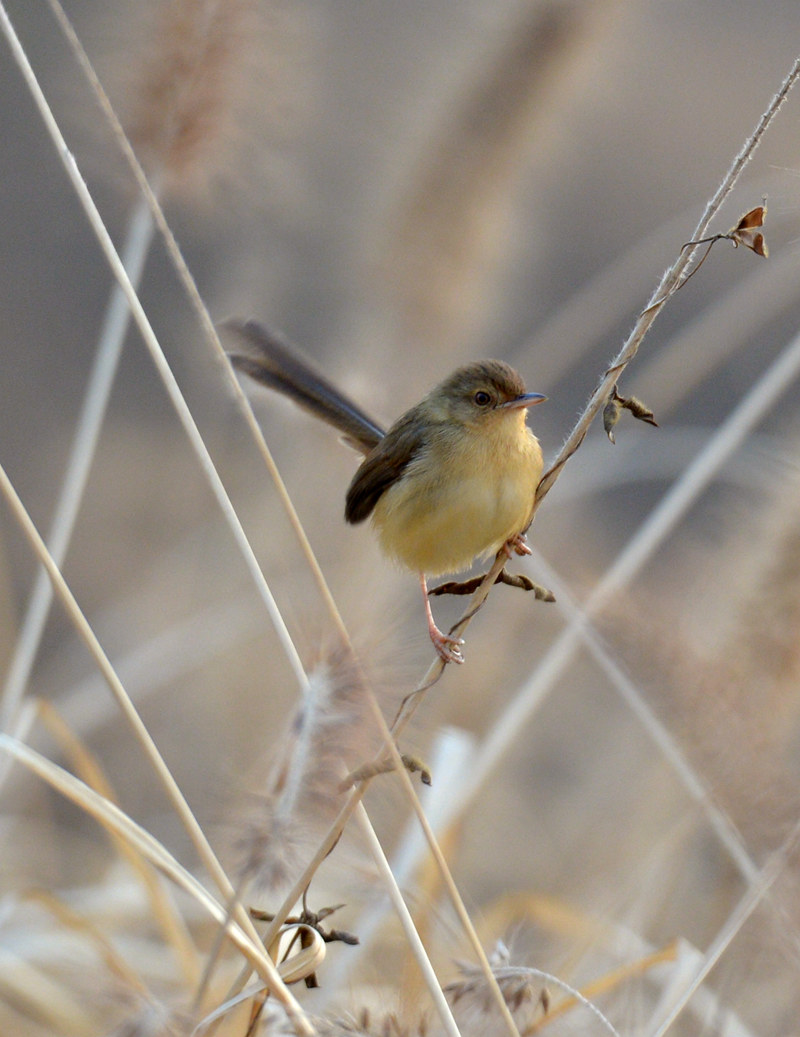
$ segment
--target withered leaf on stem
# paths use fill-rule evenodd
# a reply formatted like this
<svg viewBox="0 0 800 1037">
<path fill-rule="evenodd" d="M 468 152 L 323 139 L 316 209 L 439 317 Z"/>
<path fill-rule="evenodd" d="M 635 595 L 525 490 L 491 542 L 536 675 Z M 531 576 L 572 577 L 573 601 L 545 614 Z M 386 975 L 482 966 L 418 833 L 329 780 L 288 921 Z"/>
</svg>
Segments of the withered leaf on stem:
<svg viewBox="0 0 800 1037">
<path fill-rule="evenodd" d="M 769 253 L 763 234 L 760 230 L 764 223 L 767 211 L 766 197 L 761 204 L 743 215 L 736 225 L 724 236 L 733 241 L 735 248 L 740 244 L 750 249 L 760 256 L 767 258 Z"/>
<path fill-rule="evenodd" d="M 645 422 L 653 426 L 658 427 L 652 410 L 640 400 L 633 396 L 627 397 L 621 396 L 615 385 L 605 405 L 603 412 L 604 428 L 611 442 L 615 444 L 614 430 L 623 409 L 627 410 L 637 419 Z"/>
<path fill-rule="evenodd" d="M 620 405 L 628 411 L 637 419 L 645 422 L 655 427 L 659 427 L 652 410 L 635 396 L 620 399 Z"/>
<path fill-rule="evenodd" d="M 764 224 L 767 212 L 766 197 L 764 197 L 761 204 L 746 212 L 729 231 L 713 235 L 707 238 L 687 242 L 681 247 L 681 252 L 688 248 L 704 244 L 709 246 L 695 267 L 684 277 L 675 290 L 683 286 L 699 269 L 707 257 L 714 244 L 720 240 L 731 240 L 737 249 L 741 244 L 763 258 L 768 258 L 769 252 L 764 236 L 760 229 Z"/>
</svg>

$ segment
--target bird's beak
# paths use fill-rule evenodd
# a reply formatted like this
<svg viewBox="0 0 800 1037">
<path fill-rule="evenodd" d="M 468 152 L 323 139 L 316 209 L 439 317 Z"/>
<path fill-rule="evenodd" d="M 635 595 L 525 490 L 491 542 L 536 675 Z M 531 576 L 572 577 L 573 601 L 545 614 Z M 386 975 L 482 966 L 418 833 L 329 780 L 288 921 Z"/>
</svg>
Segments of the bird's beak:
<svg viewBox="0 0 800 1037">
<path fill-rule="evenodd" d="M 526 408 L 538 404 L 547 400 L 547 396 L 539 393 L 526 393 L 500 405 L 505 409 L 517 409 Z"/>
</svg>

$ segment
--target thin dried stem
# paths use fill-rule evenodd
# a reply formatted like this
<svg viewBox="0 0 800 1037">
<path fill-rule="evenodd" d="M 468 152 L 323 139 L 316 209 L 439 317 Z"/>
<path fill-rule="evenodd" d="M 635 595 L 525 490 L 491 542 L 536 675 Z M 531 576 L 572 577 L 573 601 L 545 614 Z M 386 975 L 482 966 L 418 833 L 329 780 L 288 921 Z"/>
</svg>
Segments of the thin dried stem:
<svg viewBox="0 0 800 1037">
<path fill-rule="evenodd" d="M 640 976 L 660 965 L 674 963 L 678 955 L 678 940 L 672 940 L 667 945 L 632 962 L 618 967 L 611 972 L 585 985 L 580 995 L 591 1004 L 591 1000 L 616 989 L 621 983 L 633 977 Z M 554 1006 L 550 1005 L 545 1016 L 532 1024 L 523 1032 L 522 1037 L 530 1037 L 544 1029 L 559 1017 L 573 1010 L 575 1006 L 581 1002 L 571 996 Z M 559 986 L 565 990 L 569 989 L 556 977 L 547 977 L 547 982 Z M 544 978 L 546 975 L 535 969 L 531 972 Z"/>
<path fill-rule="evenodd" d="M 682 277 L 692 261 L 697 248 L 681 250 L 675 262 L 664 274 L 647 305 L 641 312 L 628 338 L 604 374 L 572 431 L 540 482 L 536 497 L 536 509 L 554 484 L 564 465 L 580 446 L 592 421 L 604 404 L 611 390 L 624 370 L 637 353 L 643 339 L 666 303 L 682 282 Z M 754 131 L 744 144 L 707 206 L 691 237 L 692 242 L 705 237 L 711 221 L 734 186 L 800 75 L 800 58 L 798 58 L 778 91 L 761 117 Z"/>
<path fill-rule="evenodd" d="M 536 494 L 534 513 L 554 484 L 569 459 L 580 446 L 592 421 L 604 405 L 620 375 L 635 356 L 645 335 L 667 301 L 677 288 L 683 273 L 692 259 L 693 250 L 682 250 L 672 267 L 666 271 L 647 306 L 642 311 L 630 335 L 602 378 L 564 444 L 542 478 Z M 738 178 L 800 75 L 800 58 L 798 58 L 710 201 L 692 236 L 692 240 L 702 238 L 724 199 L 733 188 Z M 488 596 L 505 561 L 505 555 L 500 551 L 494 564 L 451 632 L 461 634 Z M 423 693 L 441 674 L 444 664 L 437 659 L 431 666 L 415 692 L 408 697 L 408 718 L 402 713 L 403 725 L 417 707 Z M 619 575 L 612 569 L 610 586 L 606 590 L 604 581 L 589 599 L 596 608 L 615 587 Z M 560 674 L 562 663 L 555 661 L 563 651 L 564 638 L 570 636 L 570 627 L 547 656 Z M 573 633 L 574 642 L 563 658 L 566 664 L 577 641 L 577 634 Z M 629 544 L 622 556 L 636 558 L 636 552 Z M 543 660 L 541 672 L 545 671 L 546 664 Z M 592 612 L 587 602 L 587 615 Z"/>
<path fill-rule="evenodd" d="M 562 471 L 565 464 L 581 445 L 591 423 L 602 408 L 621 374 L 636 354 L 644 337 L 667 301 L 680 285 L 682 275 L 693 258 L 694 250 L 681 250 L 673 266 L 666 271 L 647 306 L 641 312 L 632 332 L 603 376 L 562 447 L 540 481 L 534 505 L 534 514 Z M 710 201 L 692 236 L 693 240 L 702 238 L 725 198 L 731 191 L 800 74 L 800 58 L 798 58 Z M 506 560 L 504 553 L 500 551 L 495 562 L 450 633 L 462 634 L 488 596 Z M 401 711 L 404 725 L 419 705 L 423 694 L 441 675 L 445 664 L 438 659 L 433 662 L 420 683 L 404 704 L 409 712 Z"/>
<path fill-rule="evenodd" d="M 557 987 L 570 996 L 565 1011 L 579 1006 L 588 1010 L 606 1031 L 613 1037 L 621 1037 L 620 1033 L 586 994 L 578 990 L 559 977 L 534 967 L 503 965 L 496 965 L 493 972 L 499 982 L 511 985 L 526 984 L 533 978 L 540 980 L 549 986 Z M 454 1002 L 466 996 L 467 989 L 474 982 L 473 971 L 470 967 L 464 980 L 449 984 L 447 989 Z M 551 1022 L 549 1011 L 540 1021 L 524 1028 L 522 1032 L 522 1037 L 535 1033 Z"/>
<path fill-rule="evenodd" d="M 761 870 L 749 853 L 738 830 L 726 813 L 717 806 L 707 784 L 692 765 L 674 737 L 650 707 L 641 691 L 611 655 L 590 619 L 583 614 L 579 605 L 573 601 L 556 574 L 543 559 L 537 558 L 538 564 L 544 571 L 549 582 L 557 589 L 559 606 L 570 622 L 578 624 L 582 642 L 669 765 L 689 795 L 700 806 L 711 829 L 746 883 L 758 882 Z M 800 937 L 784 905 L 778 902 L 773 905 L 787 938 L 794 944 L 796 951 L 800 953 Z M 456 810 L 456 816 L 461 813 L 460 805 Z"/>
<path fill-rule="evenodd" d="M 117 137 L 132 167 L 158 226 L 167 243 L 170 254 L 197 313 L 212 344 L 224 359 L 224 354 L 212 323 L 165 219 L 157 198 L 153 192 L 102 89 L 80 44 L 57 1 L 51 0 L 51 4 L 84 70 L 89 76 L 117 133 Z M 237 387 L 237 397 L 257 442 L 262 448 L 262 456 L 281 494 L 282 501 L 293 520 L 293 524 L 333 617 L 345 642 L 349 645 L 349 637 L 299 521 L 249 405 L 231 371 L 231 382 Z M 316 855 L 314 869 L 307 869 L 308 880 L 338 839 L 341 828 L 330 841 L 330 845 L 324 844 L 323 852 Z M 404 773 L 393 740 L 389 736 L 387 744 L 390 753 L 397 754 L 396 766 Z M 376 715 L 383 719 L 374 697 L 370 695 Z M 231 901 L 235 904 L 239 900 L 231 889 Z M 300 889 L 298 895 L 307 887 L 307 880 Z M 352 811 L 342 818 L 342 829 L 346 819 Z M 353 801 L 353 808 L 359 804 L 360 798 Z M 431 991 L 435 994 L 439 989 L 437 984 Z M 300 684 L 306 684 L 305 673 Z M 291 903 L 297 900 L 296 895 Z"/>
<path fill-rule="evenodd" d="M 402 762 L 395 740 L 409 721 L 416 707 L 410 695 L 405 702 L 411 702 L 389 729 L 373 694 L 369 694 L 369 700 L 385 744 L 374 759 L 381 760 L 388 753 L 422 828 L 423 834 L 433 855 L 452 903 L 477 958 L 497 1007 L 510 1034 L 514 1037 L 518 1032 L 474 927 L 414 788 L 410 777 Z M 278 910 L 264 937 L 267 944 L 274 938 L 294 905 L 304 893 L 320 865 L 334 848 L 353 813 L 359 810 L 370 779 L 366 779 L 354 788 L 319 846 L 313 858 L 297 879 Z M 429 671 L 442 670 L 444 665 L 438 658 Z M 430 988 L 435 1000 L 439 997 Z M 423 969 L 423 975 L 428 979 L 427 971 Z"/>
<path fill-rule="evenodd" d="M 584 605 L 543 658 L 534 675 L 488 735 L 461 790 L 455 816 L 462 814 L 490 773 L 507 752 L 509 745 L 520 735 L 532 713 L 565 670 L 586 635 L 588 620 L 636 574 L 721 466 L 800 370 L 800 338 L 791 343 L 727 420 L 614 563 Z M 655 301 L 643 313 L 634 332 L 601 383 L 542 483 L 546 483 L 537 498 L 538 504 L 549 491 L 569 457 L 578 449 L 587 429 L 625 365 L 634 357 L 644 333 L 668 297 L 667 285 L 675 286 L 683 268 L 680 257 L 654 294 Z M 712 200 L 695 236 L 700 237 L 800 73 L 800 61 L 797 62 Z M 454 630 L 461 632 L 487 596 L 505 559 L 500 555 Z M 422 683 L 423 689 L 439 676 L 444 664 L 434 662 Z M 750 872 L 749 859 L 744 863 L 733 842 L 725 840 L 740 866 Z M 403 725 L 420 702 L 417 694 L 402 717 Z"/>
<path fill-rule="evenodd" d="M 92 81 L 148 203 L 187 293 L 214 349 L 224 358 L 224 354 L 215 329 L 166 221 L 161 208 L 93 71 L 84 51 L 56 0 L 50 0 L 82 66 Z M 353 651 L 346 629 L 296 513 L 249 405 L 229 366 L 225 363 L 242 410 L 294 528 L 323 597 L 345 644 Z M 276 931 L 308 884 L 316 869 L 335 845 L 347 821 L 363 795 L 366 784 L 351 794 L 350 809 L 345 807 L 312 861 L 287 897 L 272 926 Z M 445 869 L 443 876 L 457 912 L 466 926 L 473 948 L 487 971 L 487 979 L 494 988 L 499 1010 L 505 1015 L 509 1013 L 501 992 L 492 978 L 488 962 L 429 826 L 425 832 L 436 858 Z M 374 696 L 369 697 L 377 720 L 383 729 L 386 745 L 398 772 L 407 778 L 394 740 L 411 717 L 416 705 L 411 710 L 401 726 L 390 734 Z M 471 600 L 471 616 L 488 594 L 491 585 L 486 579 Z M 437 656 L 425 681 L 427 686 L 441 675 L 443 666 Z M 420 818 L 425 817 L 409 780 L 405 790 Z M 510 1033 L 517 1033 L 509 1014 Z M 498 573 L 503 566 L 496 563 L 494 568 Z M 465 627 L 470 619 L 466 618 L 462 622 Z"/>
</svg>

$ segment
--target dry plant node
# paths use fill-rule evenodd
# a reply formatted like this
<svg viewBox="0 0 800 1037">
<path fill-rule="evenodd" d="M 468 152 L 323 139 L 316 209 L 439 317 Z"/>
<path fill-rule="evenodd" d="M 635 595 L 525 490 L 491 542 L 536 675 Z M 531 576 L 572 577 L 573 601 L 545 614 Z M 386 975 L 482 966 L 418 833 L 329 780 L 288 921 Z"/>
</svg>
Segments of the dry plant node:
<svg viewBox="0 0 800 1037">
<path fill-rule="evenodd" d="M 342 942 L 351 945 L 356 945 L 360 942 L 357 936 L 344 930 L 332 929 L 325 930 L 320 923 L 345 906 L 345 904 L 338 904 L 323 908 L 316 912 L 311 912 L 304 903 L 303 910 L 299 916 L 289 917 L 285 920 L 287 924 L 302 925 L 312 928 L 319 934 L 325 943 L 336 942 Z M 274 920 L 274 914 L 255 908 L 250 907 L 250 914 L 253 920 L 270 922 Z"/>
</svg>

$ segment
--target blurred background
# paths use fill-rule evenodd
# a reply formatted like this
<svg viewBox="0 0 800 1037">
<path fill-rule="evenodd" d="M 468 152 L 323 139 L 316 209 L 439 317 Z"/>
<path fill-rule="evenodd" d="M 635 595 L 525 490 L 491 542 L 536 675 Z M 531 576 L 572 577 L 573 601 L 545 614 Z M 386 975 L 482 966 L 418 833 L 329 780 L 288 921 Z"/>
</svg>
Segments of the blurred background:
<svg viewBox="0 0 800 1037">
<path fill-rule="evenodd" d="M 164 209 L 213 318 L 254 316 L 291 338 L 382 423 L 389 423 L 459 363 L 485 355 L 507 359 L 549 400 L 530 419 L 550 459 L 792 64 L 800 41 L 800 9 L 794 2 L 597 0 L 221 3 L 227 33 L 196 113 L 203 132 L 170 148 L 158 138 L 168 90 L 158 79 L 187 56 L 179 46 L 180 3 L 74 2 L 64 6 L 134 144 L 160 184 Z M 463 814 L 451 855 L 462 893 L 491 940 L 514 935 L 528 963 L 582 982 L 678 937 L 703 955 L 751 883 L 745 879 L 698 806 L 597 659 L 581 648 L 546 691 Z M 129 331 L 63 571 L 213 842 L 230 843 L 229 802 L 256 783 L 297 699 L 291 670 L 136 330 Z M 767 195 L 769 260 L 723 241 L 663 312 L 619 386 L 654 408 L 657 430 L 623 415 L 612 446 L 597 422 L 538 513 L 530 538 L 541 558 L 513 564 L 539 582 L 558 581 L 557 606 L 499 587 L 468 631 L 465 667 L 450 667 L 417 716 L 405 747 L 428 757 L 451 726 L 465 733 L 471 758 L 565 630 L 564 602 L 584 600 L 661 500 L 796 336 L 800 311 L 800 96 L 791 95 L 712 229 L 722 233 Z M 629 583 L 594 618 L 604 647 L 679 747 L 757 868 L 782 847 L 798 815 L 798 411 L 796 382 L 781 394 Z M 0 64 L 0 304 L 3 359 L 0 458 L 40 530 L 49 529 L 113 281 L 4 42 Z M 329 431 L 262 390 L 247 389 L 271 450 L 356 644 L 371 660 L 389 718 L 431 660 L 416 580 L 381 559 L 367 528 L 344 526 L 343 497 L 357 460 Z M 275 491 L 235 406 L 234 396 L 157 239 L 147 258 L 140 297 L 239 513 L 292 635 L 311 664 L 334 633 Z M 708 1029 L 731 1011 L 744 1032 L 784 1034 L 796 1031 L 800 945 L 796 857 L 788 852 L 777 883 L 727 949 L 708 983 L 715 996 L 695 1009 Z M 28 693 L 52 701 L 98 755 L 128 810 L 176 852 L 190 854 L 72 628 L 55 606 L 27 683 Z M 124 243 L 137 195 L 131 176 L 46 2 L 17 0 L 6 6 L 115 242 Z M 93 828 L 28 777 L 17 773 L 5 788 L 0 875 L 7 893 L 32 883 L 65 890 L 104 881 L 111 854 Z M 10 513 L 0 509 L 0 664 L 6 673 L 37 571 Z M 354 930 L 373 878 L 354 839 L 327 880 Z M 388 781 L 370 791 L 373 820 L 391 848 L 404 807 Z M 624 1032 L 641 1021 L 641 993 L 617 984 L 603 1004 Z M 459 955 L 445 908 L 435 904 L 445 962 Z M 435 600 L 440 626 L 460 615 L 460 601 Z M 442 772 L 439 796 L 458 800 L 459 774 Z M 61 759 L 43 733 L 31 741 Z"/>
</svg>

